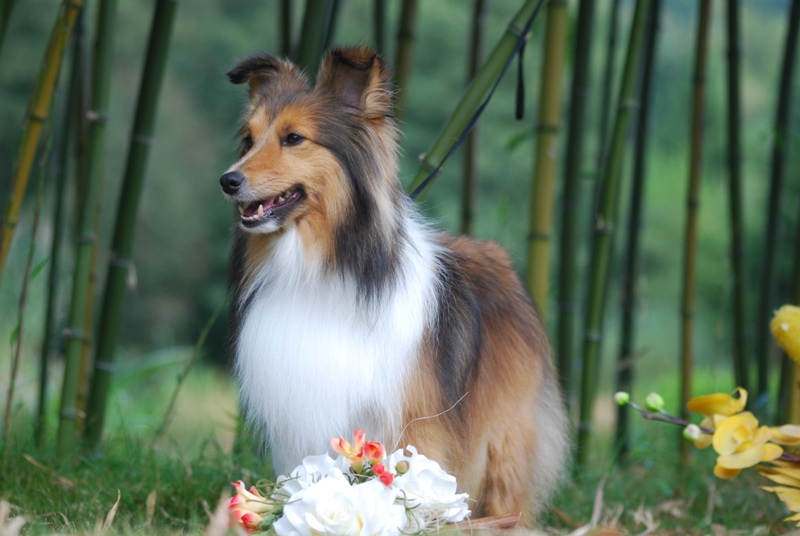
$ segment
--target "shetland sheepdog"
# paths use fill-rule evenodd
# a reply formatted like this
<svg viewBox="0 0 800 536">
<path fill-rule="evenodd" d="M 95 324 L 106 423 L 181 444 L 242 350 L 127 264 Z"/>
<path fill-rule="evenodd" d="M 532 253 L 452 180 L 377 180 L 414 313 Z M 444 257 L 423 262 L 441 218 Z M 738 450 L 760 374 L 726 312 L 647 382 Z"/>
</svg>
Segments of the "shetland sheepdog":
<svg viewBox="0 0 800 536">
<path fill-rule="evenodd" d="M 496 245 L 434 231 L 421 220 L 413 203 L 398 184 L 397 133 L 393 113 L 391 74 L 384 60 L 369 48 L 336 48 L 325 55 L 313 87 L 295 64 L 263 53 L 247 57 L 226 74 L 233 84 L 249 84 L 249 99 L 244 115 L 239 158 L 219 179 L 225 198 L 239 209 L 230 266 L 235 364 L 247 417 L 267 441 L 276 472 L 288 473 L 304 456 L 326 452 L 332 437 L 347 437 L 358 427 L 388 448 L 412 444 L 456 477 L 461 491 L 471 494 L 473 516 L 523 513 L 523 524 L 531 525 L 558 480 L 568 450 L 565 414 L 544 329 L 504 250 Z"/>
</svg>

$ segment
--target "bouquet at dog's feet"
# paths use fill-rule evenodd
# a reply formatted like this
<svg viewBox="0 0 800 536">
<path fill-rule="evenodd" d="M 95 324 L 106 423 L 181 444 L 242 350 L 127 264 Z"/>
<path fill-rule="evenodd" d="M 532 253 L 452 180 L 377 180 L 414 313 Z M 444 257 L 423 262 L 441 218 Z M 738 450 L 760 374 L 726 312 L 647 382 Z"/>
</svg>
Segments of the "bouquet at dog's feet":
<svg viewBox="0 0 800 536">
<path fill-rule="evenodd" d="M 250 533 L 273 533 L 279 536 L 288 535 L 308 536 L 320 533 L 358 536 L 379 535 L 384 536 L 421 533 L 438 530 L 443 524 L 464 521 L 470 514 L 467 494 L 456 493 L 456 478 L 444 471 L 438 463 L 421 454 L 411 445 L 387 455 L 384 445 L 377 442 L 367 442 L 364 431 L 357 429 L 352 444 L 342 438 L 331 439 L 331 446 L 338 456 L 334 459 L 326 454 L 308 457 L 287 476 L 279 476 L 274 483 L 260 482 L 248 489 L 241 480 L 233 484 L 237 494 L 229 501 L 230 522 L 237 523 Z"/>
</svg>

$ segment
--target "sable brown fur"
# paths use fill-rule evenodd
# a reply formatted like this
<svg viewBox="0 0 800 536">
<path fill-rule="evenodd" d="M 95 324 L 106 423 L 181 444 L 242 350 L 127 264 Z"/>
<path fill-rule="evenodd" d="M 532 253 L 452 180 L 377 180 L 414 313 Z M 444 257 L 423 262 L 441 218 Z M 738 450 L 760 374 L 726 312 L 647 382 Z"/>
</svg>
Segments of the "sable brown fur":
<svg viewBox="0 0 800 536">
<path fill-rule="evenodd" d="M 402 191 L 397 180 L 397 133 L 393 122 L 390 72 L 382 58 L 366 47 L 331 50 L 323 61 L 314 87 L 292 63 L 263 54 L 244 59 L 227 74 L 233 83 L 249 85 L 249 102 L 243 119 L 241 156 L 220 180 L 228 200 L 238 205 L 242 214 L 235 235 L 229 272 L 233 294 L 232 335 L 244 406 L 250 421 L 265 432 L 277 463 L 290 466 L 295 457 L 320 453 L 301 451 L 327 442 L 331 434 L 348 435 L 352 429 L 325 431 L 325 426 L 360 426 L 388 447 L 411 444 L 457 477 L 461 490 L 471 494 L 473 516 L 523 513 L 522 524 L 531 525 L 556 484 L 568 452 L 566 419 L 544 329 L 504 250 L 495 244 L 433 232 L 418 221 L 415 208 Z M 301 379 L 309 384 L 307 392 L 293 384 Z"/>
</svg>

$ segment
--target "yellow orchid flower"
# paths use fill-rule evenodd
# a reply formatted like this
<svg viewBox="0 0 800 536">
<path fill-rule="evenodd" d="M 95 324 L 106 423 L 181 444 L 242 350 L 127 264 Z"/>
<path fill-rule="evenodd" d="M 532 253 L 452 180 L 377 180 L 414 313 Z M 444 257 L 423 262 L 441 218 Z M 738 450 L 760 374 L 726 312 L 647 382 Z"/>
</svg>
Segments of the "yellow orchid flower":
<svg viewBox="0 0 800 536">
<path fill-rule="evenodd" d="M 700 427 L 715 430 L 720 423 L 729 416 L 742 412 L 746 405 L 748 395 L 746 390 L 742 388 L 737 388 L 735 392 L 736 397 L 726 393 L 717 393 L 695 397 L 689 400 L 687 404 L 687 409 L 696 413 L 702 414 L 705 418 L 700 422 Z M 694 442 L 695 448 L 704 449 L 712 445 L 712 434 L 701 434 Z"/>
<path fill-rule="evenodd" d="M 784 486 L 794 487 L 800 489 L 800 464 L 778 461 L 772 461 L 773 466 L 757 466 L 756 468 L 762 476 Z"/>
<path fill-rule="evenodd" d="M 800 307 L 788 305 L 784 305 L 776 313 L 770 325 L 773 336 L 775 340 L 791 359 L 800 365 Z"/>
<path fill-rule="evenodd" d="M 778 444 L 789 446 L 795 446 L 800 445 L 800 425 L 787 424 L 782 426 L 769 428 L 772 436 L 771 441 Z"/>
<path fill-rule="evenodd" d="M 744 412 L 729 417 L 720 422 L 713 435 L 712 442 L 715 450 L 719 455 L 713 472 L 717 477 L 725 479 L 736 477 L 742 469 L 753 466 L 759 463 L 775 460 L 783 454 L 783 449 L 777 445 L 768 442 L 771 437 L 769 428 L 765 426 L 758 427 L 758 420 L 749 412 Z"/>
</svg>

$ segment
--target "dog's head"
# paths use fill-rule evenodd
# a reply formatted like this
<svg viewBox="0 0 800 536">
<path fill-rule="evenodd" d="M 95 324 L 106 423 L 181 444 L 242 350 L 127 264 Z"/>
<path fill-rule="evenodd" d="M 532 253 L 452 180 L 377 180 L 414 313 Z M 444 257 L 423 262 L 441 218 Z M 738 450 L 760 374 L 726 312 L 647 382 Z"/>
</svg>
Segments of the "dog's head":
<svg viewBox="0 0 800 536">
<path fill-rule="evenodd" d="M 375 217 L 380 205 L 389 194 L 384 184 L 396 180 L 396 133 L 393 121 L 392 94 L 389 71 L 381 57 L 369 48 L 332 49 L 322 61 L 316 83 L 312 88 L 304 74 L 291 62 L 263 54 L 251 56 L 243 60 L 227 73 L 232 83 L 249 85 L 249 101 L 240 133 L 241 143 L 239 158 L 219 179 L 226 199 L 238 206 L 241 228 L 252 233 L 271 233 L 286 226 L 289 222 L 304 223 L 317 230 L 337 228 L 346 219 Z M 318 237 L 323 233 L 311 231 Z"/>
</svg>

